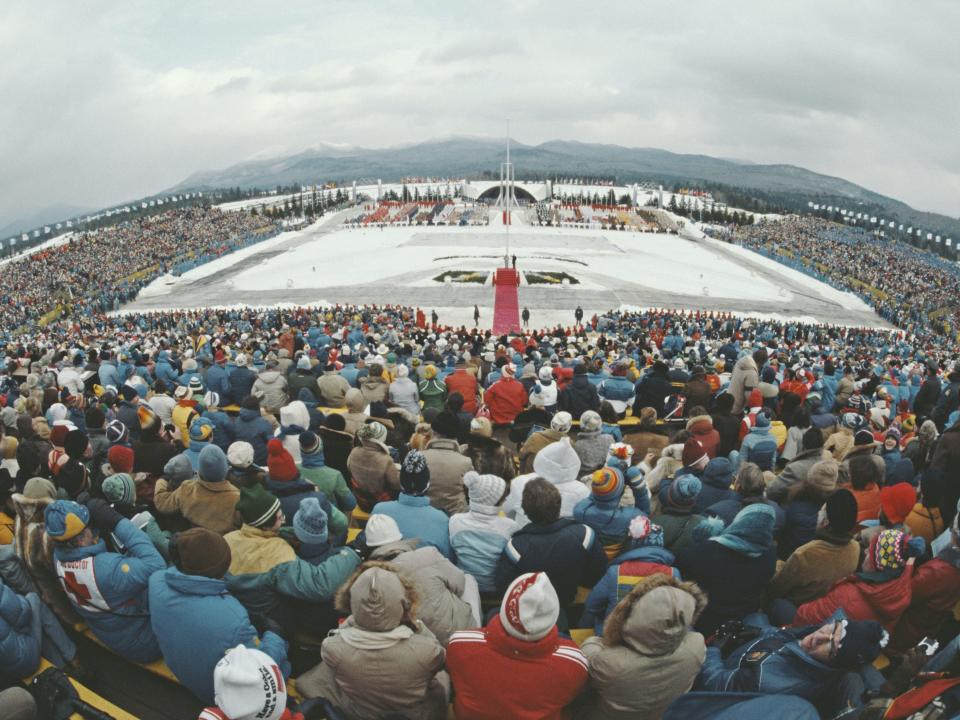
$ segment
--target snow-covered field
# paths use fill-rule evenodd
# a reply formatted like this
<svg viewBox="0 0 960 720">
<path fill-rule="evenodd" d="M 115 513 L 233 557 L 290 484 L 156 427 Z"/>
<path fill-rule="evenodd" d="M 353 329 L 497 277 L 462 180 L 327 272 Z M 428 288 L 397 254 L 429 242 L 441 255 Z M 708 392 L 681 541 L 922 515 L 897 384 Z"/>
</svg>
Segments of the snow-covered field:
<svg viewBox="0 0 960 720">
<path fill-rule="evenodd" d="M 202 306 L 312 304 L 321 302 L 396 303 L 443 309 L 443 322 L 470 324 L 473 304 L 479 305 L 483 319 L 492 317 L 491 271 L 502 264 L 507 231 L 491 211 L 491 225 L 478 227 L 430 226 L 347 228 L 334 216 L 301 231 L 290 232 L 225 257 L 176 278 L 166 276 L 149 285 L 128 309 L 135 310 Z M 619 307 L 669 307 L 729 311 L 756 317 L 881 326 L 886 325 L 859 299 L 741 248 L 707 238 L 688 225 L 684 230 L 687 236 L 532 226 L 517 221 L 510 231 L 510 249 L 521 271 L 561 271 L 579 281 L 568 286 L 523 285 L 520 290 L 520 305 L 529 307 L 536 327 L 567 321 L 578 304 L 589 314 Z M 454 270 L 487 273 L 486 284 L 445 284 L 434 279 Z"/>
</svg>

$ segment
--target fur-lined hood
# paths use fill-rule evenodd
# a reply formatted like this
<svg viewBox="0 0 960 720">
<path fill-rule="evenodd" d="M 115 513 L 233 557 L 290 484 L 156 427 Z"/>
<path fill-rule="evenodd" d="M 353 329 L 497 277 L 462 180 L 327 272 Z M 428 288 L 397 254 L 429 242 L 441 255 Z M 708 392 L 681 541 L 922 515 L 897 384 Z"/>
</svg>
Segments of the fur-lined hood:
<svg viewBox="0 0 960 720">
<path fill-rule="evenodd" d="M 402 601 L 405 607 L 405 612 L 401 624 L 407 624 L 411 629 L 418 630 L 418 624 L 416 618 L 420 603 L 420 599 L 413 583 L 394 566 L 387 562 L 372 560 L 368 560 L 357 567 L 350 577 L 339 587 L 334 600 L 334 606 L 337 611 L 346 614 L 352 614 L 351 607 L 351 590 L 358 578 L 367 570 L 371 568 L 379 568 L 397 575 L 405 591 L 405 596 Z"/>
<path fill-rule="evenodd" d="M 670 576 L 654 575 L 643 580 L 616 607 L 607 619 L 604 626 L 604 644 L 608 646 L 624 645 L 643 655 L 668 655 L 676 651 L 689 631 L 707 605 L 707 595 L 693 582 L 681 582 Z"/>
<path fill-rule="evenodd" d="M 693 428 L 698 425 L 702 426 L 698 429 L 702 431 L 713 428 L 713 420 L 711 416 L 707 415 L 698 415 L 700 416 L 695 416 L 688 419 L 685 427 L 688 432 L 693 432 Z"/>
</svg>

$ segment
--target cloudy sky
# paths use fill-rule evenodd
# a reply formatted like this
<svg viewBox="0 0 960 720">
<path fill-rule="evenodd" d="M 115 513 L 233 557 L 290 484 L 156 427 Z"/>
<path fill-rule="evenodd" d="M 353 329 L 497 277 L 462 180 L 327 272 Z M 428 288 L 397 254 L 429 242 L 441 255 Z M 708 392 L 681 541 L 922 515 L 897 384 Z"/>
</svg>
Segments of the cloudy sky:
<svg viewBox="0 0 960 720">
<path fill-rule="evenodd" d="M 514 138 L 527 143 L 565 139 L 624 144 L 772 163 L 791 163 L 843 177 L 921 208 L 960 216 L 960 92 L 959 3 L 943 0 L 912 4 L 889 1 L 624 2 L 612 3 L 518 0 L 469 3 L 285 0 L 281 3 L 136 1 L 30 2 L 7 0 L 0 5 L 0 159 L 0 226 L 50 205 L 104 206 L 167 188 L 196 171 L 299 150 L 323 142 L 378 147 L 454 134 L 503 135 L 503 118 L 512 117 Z"/>
</svg>

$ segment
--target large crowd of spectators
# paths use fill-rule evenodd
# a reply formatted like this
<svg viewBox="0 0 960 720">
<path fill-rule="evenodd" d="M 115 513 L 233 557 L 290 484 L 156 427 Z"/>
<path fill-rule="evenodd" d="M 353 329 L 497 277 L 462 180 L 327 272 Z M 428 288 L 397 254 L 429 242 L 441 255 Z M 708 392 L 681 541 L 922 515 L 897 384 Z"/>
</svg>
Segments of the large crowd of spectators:
<svg viewBox="0 0 960 720">
<path fill-rule="evenodd" d="M 94 232 L 74 235 L 68 240 L 3 264 L 0 269 L 0 325 L 6 332 L 29 325 L 59 307 L 67 307 L 71 316 L 97 314 L 116 309 L 121 304 L 134 298 L 140 289 L 157 277 L 185 263 L 200 263 L 277 232 L 272 222 L 244 213 L 225 213 L 215 209 L 189 208 L 140 218 Z"/>
<path fill-rule="evenodd" d="M 443 325 L 416 307 L 334 306 L 72 316 L 8 339 L 0 379 L 0 543 L 0 674 L 9 679 L 3 709 L 16 708 L 17 682 L 34 671 L 41 655 L 79 678 L 91 672 L 70 636 L 77 621 L 130 664 L 162 660 L 210 718 L 349 717 L 444 718 L 451 703 L 457 718 L 769 717 L 878 717 L 908 697 L 916 708 L 957 707 L 958 625 L 952 612 L 960 598 L 960 368 L 944 347 L 912 332 L 749 320 L 726 314 L 659 311 L 603 314 L 581 324 L 508 337 Z M 306 636 L 322 643 L 310 660 L 288 649 Z M 287 677 L 296 677 L 301 708 L 285 693 Z M 924 638 L 940 640 L 940 651 L 927 656 Z"/>
<path fill-rule="evenodd" d="M 733 237 L 734 241 L 819 278 L 836 287 L 858 294 L 884 318 L 923 341 L 952 348 L 956 347 L 960 316 L 955 299 L 960 291 L 960 267 L 944 258 L 906 243 L 880 237 L 862 228 L 846 226 L 809 216 L 789 216 L 783 219 L 738 228 Z"/>
</svg>

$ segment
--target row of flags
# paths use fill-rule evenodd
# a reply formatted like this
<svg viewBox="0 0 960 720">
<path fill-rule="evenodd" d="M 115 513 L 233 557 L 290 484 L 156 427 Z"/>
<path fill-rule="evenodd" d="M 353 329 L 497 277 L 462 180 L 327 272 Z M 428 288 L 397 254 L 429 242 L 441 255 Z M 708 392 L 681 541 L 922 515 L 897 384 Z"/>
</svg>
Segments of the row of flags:
<svg viewBox="0 0 960 720">
<path fill-rule="evenodd" d="M 810 201 L 807 206 L 814 211 L 838 212 L 846 222 L 868 226 L 876 226 L 881 235 L 885 237 L 888 229 L 900 233 L 905 233 L 923 239 L 925 234 L 925 240 L 944 244 L 948 247 L 953 247 L 952 238 L 948 238 L 910 226 L 905 229 L 903 224 L 898 225 L 895 221 L 873 216 L 868 213 L 854 212 L 837 206 L 816 204 Z"/>
<path fill-rule="evenodd" d="M 6 244 L 13 248 L 18 242 L 27 242 L 55 233 L 57 235 L 99 220 L 133 212 L 137 210 L 137 204 L 108 209 L 95 214 L 79 217 L 52 225 L 48 225 L 23 233 L 19 236 L 11 237 Z M 203 192 L 196 192 L 188 193 L 139 202 L 139 209 L 146 209 L 203 197 Z"/>
</svg>

